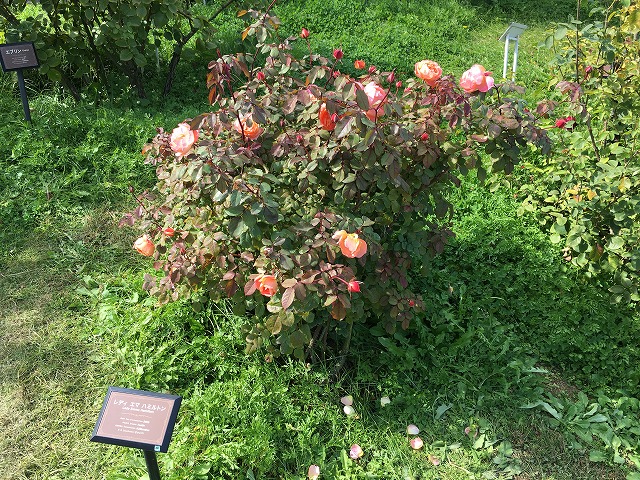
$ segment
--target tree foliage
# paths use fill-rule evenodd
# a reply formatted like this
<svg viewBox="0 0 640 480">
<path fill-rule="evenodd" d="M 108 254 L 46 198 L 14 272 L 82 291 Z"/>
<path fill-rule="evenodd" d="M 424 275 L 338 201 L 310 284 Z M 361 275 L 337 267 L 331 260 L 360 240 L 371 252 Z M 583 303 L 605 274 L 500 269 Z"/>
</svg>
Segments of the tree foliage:
<svg viewBox="0 0 640 480">
<path fill-rule="evenodd" d="M 124 77 L 141 98 L 146 96 L 145 73 L 149 67 L 159 61 L 157 48 L 161 47 L 171 49 L 171 58 L 166 75 L 164 94 L 169 92 L 185 45 L 195 36 L 199 36 L 199 42 L 204 47 L 215 48 L 212 42 L 215 18 L 226 9 L 239 6 L 242 2 L 234 0 L 222 0 L 216 4 L 217 9 L 197 9 L 196 2 L 182 0 L 43 0 L 34 5 L 26 1 L 0 0 L 0 28 L 6 31 L 6 41 L 34 41 L 41 64 L 40 72 L 47 75 L 50 80 L 59 81 L 78 99 L 83 86 L 92 85 L 97 88 L 110 90 L 114 78 Z"/>
</svg>

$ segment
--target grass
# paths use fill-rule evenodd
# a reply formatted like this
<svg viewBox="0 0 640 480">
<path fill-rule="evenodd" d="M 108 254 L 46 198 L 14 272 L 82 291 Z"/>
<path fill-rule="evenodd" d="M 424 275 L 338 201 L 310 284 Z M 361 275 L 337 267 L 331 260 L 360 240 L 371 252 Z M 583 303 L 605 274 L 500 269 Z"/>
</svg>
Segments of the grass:
<svg viewBox="0 0 640 480">
<path fill-rule="evenodd" d="M 613 465 L 613 438 L 576 444 L 577 429 L 568 413 L 583 391 L 594 403 L 601 391 L 614 399 L 639 396 L 636 376 L 638 312 L 609 307 L 604 293 L 566 266 L 554 246 L 530 219 L 516 217 L 517 201 L 507 189 L 492 193 L 469 177 L 452 196 L 456 205 L 455 238 L 424 274 L 413 279 L 423 290 L 429 309 L 409 336 L 379 337 L 357 331 L 349 361 L 341 376 L 331 375 L 332 359 L 312 365 L 286 360 L 267 362 L 261 355 L 245 356 L 241 320 L 224 304 L 212 304 L 196 315 L 186 301 L 159 308 L 142 291 L 142 274 L 151 267 L 130 249 L 136 232 L 116 227 L 120 213 L 131 208 L 128 184 L 140 190 L 153 185 L 153 168 L 142 164 L 139 150 L 159 126 L 168 127 L 207 108 L 202 86 L 193 87 L 186 68 L 172 99 L 141 104 L 121 100 L 100 106 L 76 105 L 54 91 L 31 98 L 35 126 L 25 127 L 12 81 L 3 80 L 0 102 L 3 142 L 0 146 L 0 382 L 0 479 L 133 480 L 145 477 L 144 463 L 138 451 L 88 442 L 107 386 L 114 385 L 175 393 L 185 397 L 170 450 L 159 458 L 164 479 L 303 479 L 310 464 L 319 464 L 323 478 L 437 479 L 512 478 L 523 480 L 624 479 L 638 450 L 633 408 L 598 406 L 608 420 L 595 426 L 615 425 L 615 435 L 630 446 L 621 448 L 627 465 Z M 495 40 L 509 20 L 521 21 L 532 26 L 521 42 L 521 79 L 543 90 L 545 56 L 533 48 L 548 19 L 565 16 L 575 7 L 554 1 L 543 17 L 528 2 L 472 2 L 465 4 L 434 2 L 430 25 L 452 28 L 453 13 L 469 21 L 456 23 L 448 53 L 453 72 L 478 58 L 500 67 L 502 50 Z M 376 32 L 374 26 L 387 2 L 368 2 L 372 10 L 349 20 L 358 26 L 336 38 L 337 22 L 311 29 L 320 48 L 330 49 L 338 38 L 359 53 L 359 41 Z M 279 12 L 292 32 L 332 15 L 339 5 L 333 2 L 313 3 L 305 15 L 300 1 L 284 2 Z M 409 422 L 420 426 L 425 450 L 412 452 L 405 431 Z M 563 422 L 557 423 L 542 407 L 520 408 L 539 401 L 556 406 Z M 352 442 L 360 444 L 366 453 L 358 463 L 345 456 Z M 346 417 L 339 400 L 352 394 L 357 416 Z M 405 17 L 428 2 L 406 2 L 399 7 Z M 589 462 L 589 450 L 603 450 L 609 462 Z M 381 30 L 393 38 L 394 18 Z M 367 60 L 382 64 L 386 57 L 379 52 Z M 425 18 L 418 15 L 412 20 L 419 32 Z M 387 394 L 392 403 L 383 408 L 378 399 Z M 451 22 L 437 22 L 448 11 Z M 442 461 L 436 467 L 429 454 Z"/>
</svg>

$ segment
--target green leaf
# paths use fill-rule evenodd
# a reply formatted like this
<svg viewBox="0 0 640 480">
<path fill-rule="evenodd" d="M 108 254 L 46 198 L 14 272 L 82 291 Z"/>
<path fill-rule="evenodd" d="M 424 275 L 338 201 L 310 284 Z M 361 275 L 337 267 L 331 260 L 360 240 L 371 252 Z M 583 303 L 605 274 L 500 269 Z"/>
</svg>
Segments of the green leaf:
<svg viewBox="0 0 640 480">
<path fill-rule="evenodd" d="M 133 54 L 131 51 L 127 50 L 122 50 L 120 53 L 120 60 L 124 62 L 129 61 L 133 59 Z"/>
<path fill-rule="evenodd" d="M 369 99 L 363 89 L 358 89 L 356 92 L 356 101 L 359 107 L 363 110 L 368 111 L 370 107 Z"/>
<path fill-rule="evenodd" d="M 61 73 L 56 69 L 52 68 L 47 71 L 47 75 L 49 79 L 55 82 L 61 81 L 62 77 Z"/>
<path fill-rule="evenodd" d="M 593 462 L 604 462 L 608 459 L 607 455 L 603 452 L 599 450 L 591 450 L 589 454 L 589 460 Z"/>
<path fill-rule="evenodd" d="M 555 31 L 553 36 L 555 40 L 560 40 L 566 36 L 568 30 L 566 26 L 561 25 Z"/>
<path fill-rule="evenodd" d="M 448 403 L 450 404 L 445 404 L 441 405 L 437 408 L 435 416 L 435 420 L 439 420 L 444 414 L 444 413 L 454 406 L 453 405 L 452 403 Z"/>
<path fill-rule="evenodd" d="M 306 342 L 306 338 L 304 334 L 299 330 L 295 330 L 297 331 L 292 332 L 289 337 L 289 340 L 292 346 L 297 349 L 299 348 L 303 348 L 305 346 Z"/>
<path fill-rule="evenodd" d="M 623 238 L 619 236 L 616 236 L 612 237 L 607 245 L 607 248 L 614 251 L 619 250 L 624 246 L 625 242 Z"/>
<path fill-rule="evenodd" d="M 209 473 L 212 467 L 212 463 L 210 462 L 204 462 L 206 463 L 201 463 L 194 466 L 193 473 L 197 475 L 205 475 Z"/>
<path fill-rule="evenodd" d="M 552 35 L 550 35 L 546 37 L 544 44 L 546 47 L 546 48 L 550 49 L 553 47 L 554 43 L 554 36 Z"/>
</svg>

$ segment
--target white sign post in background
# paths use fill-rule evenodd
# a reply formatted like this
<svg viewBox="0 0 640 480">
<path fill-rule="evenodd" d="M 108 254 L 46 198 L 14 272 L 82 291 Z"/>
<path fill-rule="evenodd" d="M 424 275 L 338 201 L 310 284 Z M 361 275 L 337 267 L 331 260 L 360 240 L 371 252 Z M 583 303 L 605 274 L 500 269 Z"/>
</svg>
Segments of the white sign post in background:
<svg viewBox="0 0 640 480">
<path fill-rule="evenodd" d="M 527 25 L 520 24 L 515 22 L 510 24 L 506 31 L 502 35 L 499 40 L 505 42 L 504 55 L 503 78 L 507 78 L 509 47 L 510 41 L 515 41 L 511 80 L 515 80 L 517 66 L 519 42 L 519 37 L 523 31 L 527 29 Z"/>
</svg>

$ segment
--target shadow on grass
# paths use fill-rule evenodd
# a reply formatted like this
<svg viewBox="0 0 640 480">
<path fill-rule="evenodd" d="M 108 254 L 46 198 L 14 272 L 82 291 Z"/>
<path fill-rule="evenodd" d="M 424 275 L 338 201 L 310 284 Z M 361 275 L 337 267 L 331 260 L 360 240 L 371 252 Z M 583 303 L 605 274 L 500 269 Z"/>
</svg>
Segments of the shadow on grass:
<svg viewBox="0 0 640 480">
<path fill-rule="evenodd" d="M 92 449 L 86 443 L 99 409 L 97 401 L 105 393 L 101 369 L 94 363 L 95 345 L 84 335 L 82 323 L 73 307 L 74 300 L 69 294 L 69 286 L 74 282 L 71 276 L 57 270 L 51 262 L 41 236 L 33 243 L 22 243 L 16 240 L 13 251 L 3 256 L 0 277 L 0 423 L 3 435 L 0 441 L 0 479 L 67 479 L 98 478 L 98 467 L 103 460 L 98 454 L 86 455 Z"/>
</svg>

